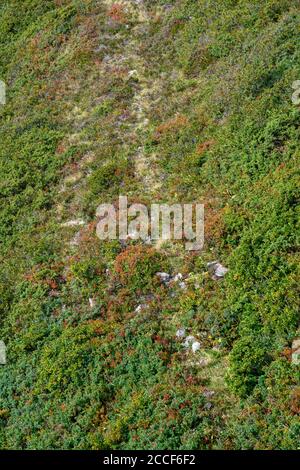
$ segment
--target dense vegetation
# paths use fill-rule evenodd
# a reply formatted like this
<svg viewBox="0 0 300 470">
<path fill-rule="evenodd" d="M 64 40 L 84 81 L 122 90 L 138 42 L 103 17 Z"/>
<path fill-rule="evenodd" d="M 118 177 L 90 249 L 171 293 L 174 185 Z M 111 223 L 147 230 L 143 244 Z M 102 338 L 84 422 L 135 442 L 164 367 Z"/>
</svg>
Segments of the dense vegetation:
<svg viewBox="0 0 300 470">
<path fill-rule="evenodd" d="M 8 449 L 294 449 L 299 448 L 300 368 L 291 362 L 291 342 L 300 335 L 297 295 L 299 256 L 297 252 L 300 108 L 291 102 L 292 83 L 300 77 L 299 2 L 295 0 L 168 0 L 123 1 L 67 0 L 0 0 L 0 77 L 7 85 L 7 104 L 0 107 L 0 317 L 1 337 L 7 345 L 8 364 L 0 367 L 0 448 Z M 101 242 L 96 235 L 96 209 L 101 202 L 117 202 L 118 194 L 127 194 L 130 202 L 204 202 L 206 243 L 203 252 L 188 253 L 180 242 L 151 246 L 138 242 Z M 202 343 L 197 356 L 185 351 L 175 333 L 182 326 Z M 230 270 L 222 281 L 212 280 L 206 265 L 217 258 Z M 161 283 L 156 272 L 184 275 L 186 287 Z M 75 227 L 77 219 L 86 223 Z"/>
</svg>

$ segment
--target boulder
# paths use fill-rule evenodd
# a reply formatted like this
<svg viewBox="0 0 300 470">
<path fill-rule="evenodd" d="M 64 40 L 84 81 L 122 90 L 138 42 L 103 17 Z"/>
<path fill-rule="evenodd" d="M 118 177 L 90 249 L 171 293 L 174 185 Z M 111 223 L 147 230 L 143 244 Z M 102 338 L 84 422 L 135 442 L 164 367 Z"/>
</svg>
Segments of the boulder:
<svg viewBox="0 0 300 470">
<path fill-rule="evenodd" d="M 213 279 L 216 280 L 222 279 L 226 274 L 228 272 L 228 268 L 224 267 L 219 261 L 215 261 L 207 263 L 208 270 L 212 276 Z"/>
</svg>

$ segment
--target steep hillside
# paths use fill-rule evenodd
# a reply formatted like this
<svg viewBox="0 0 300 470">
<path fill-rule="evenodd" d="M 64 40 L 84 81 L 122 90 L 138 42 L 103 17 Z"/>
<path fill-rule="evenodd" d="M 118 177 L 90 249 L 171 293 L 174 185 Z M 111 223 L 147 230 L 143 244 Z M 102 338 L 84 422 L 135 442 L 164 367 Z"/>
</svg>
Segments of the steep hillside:
<svg viewBox="0 0 300 470">
<path fill-rule="evenodd" d="M 291 359 L 293 341 L 299 337 L 299 259 L 297 240 L 299 232 L 299 180 L 300 106 L 292 102 L 293 82 L 300 79 L 299 2 L 295 0 L 168 0 L 22 0 L 0 0 L 0 78 L 7 86 L 7 104 L 0 106 L 0 337 L 7 346 L 7 365 L 0 365 L 0 448 L 8 449 L 299 449 L 300 367 Z M 96 208 L 102 203 L 117 204 L 119 195 L 127 195 L 129 203 L 203 203 L 205 207 L 205 245 L 203 251 L 187 252 L 182 242 L 100 241 L 96 234 Z M 217 260 L 229 270 L 219 281 L 212 275 L 207 263 Z M 184 346 L 181 334 L 192 336 L 201 344 L 197 353 Z M 169 273 L 168 283 L 156 273 Z"/>
</svg>

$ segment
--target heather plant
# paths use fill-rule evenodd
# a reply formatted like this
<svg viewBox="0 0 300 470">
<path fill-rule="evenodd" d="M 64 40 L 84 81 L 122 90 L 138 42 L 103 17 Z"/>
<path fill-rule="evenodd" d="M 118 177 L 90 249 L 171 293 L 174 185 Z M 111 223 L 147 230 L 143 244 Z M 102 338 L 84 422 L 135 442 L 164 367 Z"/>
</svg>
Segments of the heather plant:
<svg viewBox="0 0 300 470">
<path fill-rule="evenodd" d="M 299 4 L 293 0 L 243 1 L 144 0 L 127 7 L 94 0 L 18 1 L 0 1 L 0 80 L 6 84 L 6 104 L 0 104 L 0 338 L 7 346 L 7 363 L 0 366 L 0 448 L 7 449 L 294 449 L 299 447 L 299 365 L 292 361 L 292 343 L 299 335 L 299 260 L 298 253 L 299 105 L 291 99 L 296 90 L 293 84 L 300 79 L 299 56 Z M 103 241 L 96 237 L 96 209 L 103 203 L 115 204 L 120 194 L 127 194 L 130 201 L 144 203 L 204 203 L 205 213 L 205 244 L 202 251 L 186 252 L 179 242 L 149 244 L 131 239 Z M 207 264 L 217 260 L 226 268 L 226 276 L 215 277 Z M 201 346 L 193 353 L 187 338 Z"/>
</svg>

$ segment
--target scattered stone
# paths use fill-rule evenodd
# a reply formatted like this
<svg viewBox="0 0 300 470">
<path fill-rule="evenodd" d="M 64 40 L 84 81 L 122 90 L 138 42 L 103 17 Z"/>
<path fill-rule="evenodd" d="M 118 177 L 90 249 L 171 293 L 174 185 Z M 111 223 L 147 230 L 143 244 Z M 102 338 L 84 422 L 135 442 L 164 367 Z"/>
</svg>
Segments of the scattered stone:
<svg viewBox="0 0 300 470">
<path fill-rule="evenodd" d="M 163 5 L 162 7 L 165 11 L 169 11 L 173 9 L 175 7 L 171 4 L 165 4 L 167 5 Z"/>
<path fill-rule="evenodd" d="M 205 366 L 210 365 L 208 364 L 212 361 L 208 358 L 202 358 L 198 361 L 197 365 L 205 367 Z"/>
<path fill-rule="evenodd" d="M 208 402 L 204 405 L 204 409 L 208 410 L 212 408 L 212 406 L 213 406 L 211 402 Z"/>
<path fill-rule="evenodd" d="M 219 261 L 215 261 L 207 263 L 208 270 L 211 274 L 213 279 L 216 280 L 222 279 L 226 274 L 228 272 L 228 268 L 224 267 Z"/>
<path fill-rule="evenodd" d="M 80 242 L 81 233 L 79 230 L 79 233 L 78 231 L 70 242 L 70 246 L 78 246 Z"/>
<path fill-rule="evenodd" d="M 159 272 L 155 274 L 161 279 L 161 281 L 165 283 L 170 281 L 171 277 L 168 273 L 163 272 Z"/>
<path fill-rule="evenodd" d="M 215 393 L 215 391 L 211 390 L 206 390 L 203 392 L 203 396 L 206 398 L 211 398 Z"/>
<path fill-rule="evenodd" d="M 176 333 L 176 337 L 179 338 L 185 338 L 186 332 L 185 328 L 181 327 L 183 328 L 179 328 Z"/>
<path fill-rule="evenodd" d="M 189 348 L 191 344 L 195 341 L 195 337 L 190 335 L 186 337 L 184 344 L 183 344 L 185 348 Z"/>
<path fill-rule="evenodd" d="M 94 308 L 95 306 L 95 302 L 93 298 L 89 298 L 89 303 L 91 308 Z"/>
<path fill-rule="evenodd" d="M 186 283 L 182 281 L 183 277 L 184 276 L 180 273 L 176 274 L 173 278 L 170 274 L 161 272 L 163 273 L 156 273 L 157 276 L 160 277 L 161 281 L 165 284 L 169 286 L 170 285 L 171 286 L 173 282 L 178 282 L 178 286 L 182 289 L 186 289 Z"/>
<path fill-rule="evenodd" d="M 300 363 L 300 338 L 298 338 L 294 340 L 292 344 L 292 364 L 297 365 L 299 365 Z"/>
<path fill-rule="evenodd" d="M 220 262 L 216 261 L 211 261 L 213 262 L 209 262 L 208 261 L 207 266 L 209 272 L 214 272 L 215 270 L 215 266 Z"/>
<path fill-rule="evenodd" d="M 201 349 L 201 343 L 197 341 L 196 341 L 194 342 L 193 342 L 192 346 L 192 350 L 194 354 L 199 350 Z"/>
<path fill-rule="evenodd" d="M 130 77 L 134 77 L 138 78 L 138 74 L 137 70 L 131 70 L 130 72 L 129 70 L 128 76 Z"/>
<path fill-rule="evenodd" d="M 140 304 L 140 306 L 139 304 L 135 310 L 135 313 L 140 313 L 141 311 L 146 309 L 149 308 L 148 304 Z"/>
<path fill-rule="evenodd" d="M 220 278 L 224 277 L 227 272 L 228 272 L 228 268 L 225 267 L 220 264 L 218 264 L 215 271 L 215 276 L 219 278 Z"/>
</svg>

